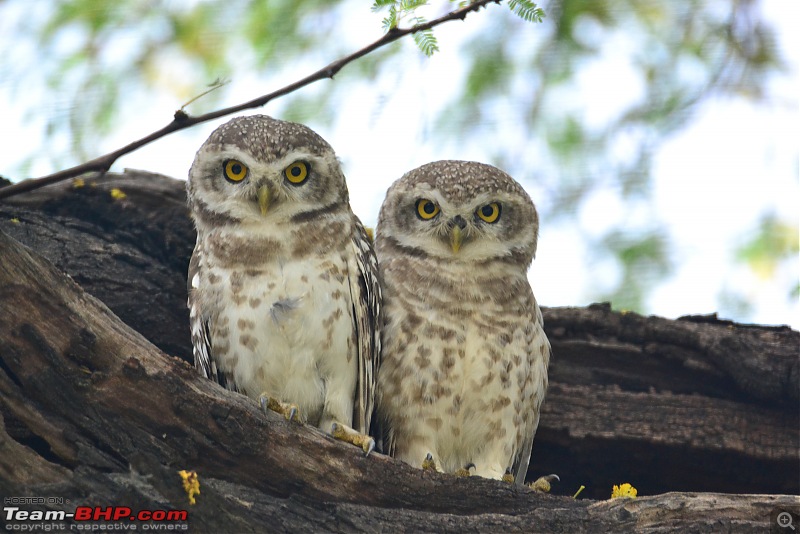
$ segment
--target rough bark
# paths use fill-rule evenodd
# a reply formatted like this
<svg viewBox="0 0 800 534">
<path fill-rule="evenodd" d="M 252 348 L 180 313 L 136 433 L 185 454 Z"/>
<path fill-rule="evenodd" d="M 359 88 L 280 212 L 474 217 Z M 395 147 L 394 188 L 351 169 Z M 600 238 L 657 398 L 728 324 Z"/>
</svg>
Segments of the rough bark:
<svg viewBox="0 0 800 534">
<path fill-rule="evenodd" d="M 195 236 L 184 207 L 183 182 L 141 172 L 128 172 L 45 189 L 0 203 L 0 233 L 0 249 L 0 377 L 2 425 L 0 432 L 0 494 L 64 496 L 77 505 L 119 505 L 134 508 L 189 508 L 192 531 L 413 531 L 450 532 L 620 530 L 674 531 L 763 530 L 781 509 L 800 511 L 798 347 L 800 334 L 788 328 L 740 325 L 700 316 L 673 320 L 613 312 L 608 305 L 545 309 L 546 329 L 554 348 L 549 391 L 535 444 L 529 479 L 553 471 L 563 479 L 548 496 L 490 481 L 423 473 L 379 454 L 367 457 L 315 430 L 260 413 L 251 401 L 199 378 L 186 362 L 190 355 L 184 278 Z M 188 507 L 177 470 L 198 470 L 202 492 L 195 506 Z M 630 481 L 643 496 L 633 500 L 605 501 L 613 484 Z M 588 487 L 579 499 L 567 498 L 582 484 Z M 124 200 L 110 195 L 112 187 L 126 193 Z"/>
</svg>

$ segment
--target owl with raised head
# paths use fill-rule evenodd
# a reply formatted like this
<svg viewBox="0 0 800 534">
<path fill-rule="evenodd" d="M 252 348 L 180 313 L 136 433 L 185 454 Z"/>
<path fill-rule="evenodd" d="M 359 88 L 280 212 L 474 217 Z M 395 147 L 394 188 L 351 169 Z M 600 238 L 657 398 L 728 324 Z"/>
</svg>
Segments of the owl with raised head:
<svg viewBox="0 0 800 534">
<path fill-rule="evenodd" d="M 375 443 L 368 436 L 374 401 L 376 371 L 380 361 L 381 292 L 375 255 L 364 228 L 351 210 L 345 178 L 331 145 L 306 126 L 259 115 L 236 118 L 217 128 L 199 149 L 190 170 L 187 186 L 188 205 L 197 230 L 197 239 L 188 274 L 191 333 L 195 365 L 201 373 L 231 390 L 240 392 L 293 419 L 308 423 L 362 447 L 369 454 Z"/>
<path fill-rule="evenodd" d="M 463 161 L 437 161 L 408 172 L 390 187 L 380 212 L 376 233 L 376 250 L 384 285 L 383 300 L 386 322 L 383 332 L 383 360 L 378 379 L 377 411 L 387 452 L 414 466 L 458 474 L 469 473 L 491 478 L 524 483 L 546 387 L 550 345 L 542 328 L 542 316 L 526 275 L 537 248 L 538 218 L 534 204 L 521 186 L 505 172 L 486 164 Z"/>
</svg>

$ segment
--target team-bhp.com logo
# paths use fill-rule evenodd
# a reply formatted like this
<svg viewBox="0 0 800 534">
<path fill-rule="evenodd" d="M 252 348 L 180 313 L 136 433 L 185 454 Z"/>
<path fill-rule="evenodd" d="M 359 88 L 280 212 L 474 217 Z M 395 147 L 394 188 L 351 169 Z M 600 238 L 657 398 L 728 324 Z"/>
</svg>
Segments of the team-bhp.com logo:
<svg viewBox="0 0 800 534">
<path fill-rule="evenodd" d="M 187 510 L 141 510 L 134 512 L 131 508 L 122 506 L 100 507 L 78 506 L 73 513 L 60 510 L 28 510 L 22 509 L 18 506 L 4 506 L 4 518 L 6 522 L 6 530 L 30 531 L 35 530 L 67 530 L 67 526 L 62 523 L 67 521 L 71 523 L 70 530 L 96 530 L 89 525 L 99 522 L 110 522 L 125 525 L 124 530 L 185 530 L 187 526 L 188 514 Z M 26 528 L 26 523 L 37 523 L 50 525 L 50 528 Z"/>
</svg>

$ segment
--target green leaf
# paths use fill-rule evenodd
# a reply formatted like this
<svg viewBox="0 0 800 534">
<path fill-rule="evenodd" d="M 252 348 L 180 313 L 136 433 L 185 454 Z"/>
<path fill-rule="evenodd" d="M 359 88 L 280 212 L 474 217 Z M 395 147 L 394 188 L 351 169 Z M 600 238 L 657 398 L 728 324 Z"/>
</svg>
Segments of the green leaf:
<svg viewBox="0 0 800 534">
<path fill-rule="evenodd" d="M 409 12 L 413 11 L 419 7 L 429 4 L 427 0 L 401 0 L 400 5 L 400 9 L 405 12 Z"/>
<path fill-rule="evenodd" d="M 413 34 L 413 38 L 418 47 L 425 55 L 429 57 L 439 50 L 437 41 L 431 29 L 426 29 L 428 30 L 419 31 Z M 412 20 L 414 27 L 425 23 L 427 21 L 422 17 L 416 17 Z"/>
<path fill-rule="evenodd" d="M 773 213 L 763 217 L 759 222 L 759 226 L 752 237 L 736 250 L 736 259 L 748 265 L 753 272 L 763 279 L 772 278 L 780 263 L 787 258 L 796 257 L 800 249 L 800 235 L 795 222 L 780 220 Z"/>
<path fill-rule="evenodd" d="M 510 0 L 508 6 L 517 16 L 529 22 L 534 22 L 541 23 L 545 15 L 544 11 L 533 2 L 530 0 Z"/>
<path fill-rule="evenodd" d="M 388 6 L 393 6 L 396 2 L 396 0 L 376 0 L 371 8 L 374 13 L 381 10 Z"/>
<path fill-rule="evenodd" d="M 425 30 L 413 34 L 414 41 L 424 54 L 429 57 L 439 50 L 437 41 L 431 30 Z"/>
<path fill-rule="evenodd" d="M 397 13 L 396 6 L 392 5 L 389 10 L 389 14 L 382 22 L 384 31 L 389 31 L 390 29 L 395 28 L 398 24 L 398 17 Z"/>
</svg>

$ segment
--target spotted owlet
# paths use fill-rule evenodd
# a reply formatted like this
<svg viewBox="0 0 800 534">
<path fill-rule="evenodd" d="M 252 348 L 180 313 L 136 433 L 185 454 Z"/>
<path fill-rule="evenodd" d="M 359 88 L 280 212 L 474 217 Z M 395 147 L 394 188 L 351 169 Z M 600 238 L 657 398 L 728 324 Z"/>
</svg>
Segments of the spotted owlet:
<svg viewBox="0 0 800 534">
<path fill-rule="evenodd" d="M 524 483 L 546 387 L 550 346 L 542 327 L 542 316 L 526 275 L 537 247 L 538 219 L 533 202 L 517 182 L 501 170 L 486 164 L 460 161 L 439 161 L 411 170 L 390 187 L 380 212 L 376 235 L 376 250 L 384 283 L 384 307 L 386 319 L 383 335 L 383 362 L 379 373 L 377 410 L 388 452 L 412 465 L 426 468 L 432 465 L 445 472 L 462 473 L 474 467 L 475 475 Z"/>
<path fill-rule="evenodd" d="M 308 127 L 263 116 L 248 116 L 231 120 L 214 131 L 198 151 L 190 171 L 187 186 L 188 203 L 197 229 L 197 240 L 189 269 L 189 307 L 195 365 L 202 374 L 271 408 L 372 451 L 375 442 L 367 438 L 373 408 L 376 373 L 380 358 L 381 298 L 375 254 L 362 224 L 351 211 L 345 179 L 332 147 Z"/>
</svg>

